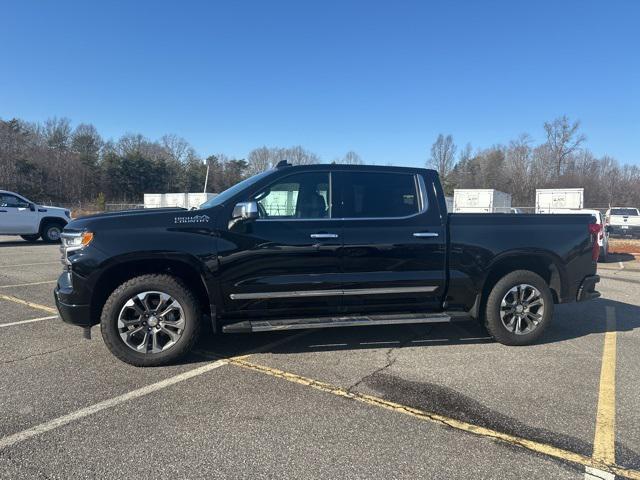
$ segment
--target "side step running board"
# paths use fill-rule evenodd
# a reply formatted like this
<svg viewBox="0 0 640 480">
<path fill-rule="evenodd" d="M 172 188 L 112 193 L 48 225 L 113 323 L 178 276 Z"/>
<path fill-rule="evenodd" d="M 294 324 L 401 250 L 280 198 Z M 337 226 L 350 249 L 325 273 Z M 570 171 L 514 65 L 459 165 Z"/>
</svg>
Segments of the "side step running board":
<svg viewBox="0 0 640 480">
<path fill-rule="evenodd" d="M 244 321 L 223 326 L 222 331 L 226 333 L 239 333 L 302 329 L 360 326 L 387 325 L 412 324 L 439 323 L 447 323 L 453 320 L 449 314 L 441 313 L 433 314 L 402 314 L 380 315 L 365 315 L 330 317 L 277 319 L 250 321 Z"/>
</svg>

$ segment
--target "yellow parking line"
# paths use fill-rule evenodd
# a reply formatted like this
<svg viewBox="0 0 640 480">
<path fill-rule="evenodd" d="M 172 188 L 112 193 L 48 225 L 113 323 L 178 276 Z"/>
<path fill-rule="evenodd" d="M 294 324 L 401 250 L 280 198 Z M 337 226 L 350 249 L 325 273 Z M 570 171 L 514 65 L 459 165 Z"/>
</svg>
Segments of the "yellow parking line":
<svg viewBox="0 0 640 480">
<path fill-rule="evenodd" d="M 10 301 L 16 303 L 45 311 L 51 313 L 58 314 L 57 310 L 54 308 L 39 304 L 23 300 L 19 298 L 9 295 L 0 294 L 0 299 Z"/>
<path fill-rule="evenodd" d="M 613 307 L 606 307 L 606 322 L 607 330 L 605 334 L 600 381 L 593 454 L 593 458 L 598 461 L 609 464 L 615 463 L 615 388 L 616 362 L 616 326 L 615 311 Z"/>
<path fill-rule="evenodd" d="M 640 471 L 624 468 L 617 465 L 539 442 L 482 427 L 434 413 L 425 411 L 393 402 L 374 396 L 354 392 L 350 392 L 343 388 L 288 372 L 254 363 L 238 358 L 230 358 L 229 364 L 306 386 L 341 397 L 411 416 L 421 420 L 448 426 L 452 428 L 476 435 L 502 441 L 511 445 L 521 447 L 539 453 L 583 466 L 590 467 L 613 473 L 617 475 L 636 480 L 640 480 Z"/>
</svg>

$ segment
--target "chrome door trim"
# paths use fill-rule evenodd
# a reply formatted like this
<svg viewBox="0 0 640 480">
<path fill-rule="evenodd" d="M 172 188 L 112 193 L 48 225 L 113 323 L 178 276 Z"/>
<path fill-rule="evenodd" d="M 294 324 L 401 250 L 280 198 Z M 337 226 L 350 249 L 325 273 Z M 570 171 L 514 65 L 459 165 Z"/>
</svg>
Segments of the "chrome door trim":
<svg viewBox="0 0 640 480">
<path fill-rule="evenodd" d="M 333 239 L 338 238 L 339 234 L 329 233 L 317 233 L 313 234 L 310 234 L 310 238 L 315 239 Z"/>
<path fill-rule="evenodd" d="M 414 238 L 415 237 L 422 238 L 429 238 L 438 237 L 439 235 L 438 233 L 432 232 L 417 232 L 413 233 Z"/>
<path fill-rule="evenodd" d="M 396 294 L 401 293 L 426 293 L 435 291 L 438 287 L 436 286 L 420 286 L 416 287 L 397 287 L 381 288 L 359 289 L 342 289 L 320 290 L 296 291 L 270 292 L 240 293 L 233 293 L 229 295 L 232 300 L 267 299 L 298 297 L 341 296 L 360 295 Z"/>
</svg>

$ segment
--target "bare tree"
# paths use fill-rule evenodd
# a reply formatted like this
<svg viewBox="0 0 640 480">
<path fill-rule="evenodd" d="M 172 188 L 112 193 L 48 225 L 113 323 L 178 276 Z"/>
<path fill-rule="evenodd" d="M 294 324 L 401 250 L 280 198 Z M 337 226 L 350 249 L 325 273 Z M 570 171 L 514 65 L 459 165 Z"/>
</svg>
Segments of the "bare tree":
<svg viewBox="0 0 640 480">
<path fill-rule="evenodd" d="M 427 163 L 428 166 L 435 169 L 438 173 L 442 181 L 446 181 L 455 164 L 455 158 L 456 146 L 451 135 L 444 136 L 443 134 L 439 134 L 436 140 L 431 147 L 431 155 Z"/>
<path fill-rule="evenodd" d="M 160 143 L 167 151 L 173 160 L 180 162 L 186 161 L 191 148 L 189 144 L 185 139 L 174 134 L 165 134 L 160 139 Z"/>
<path fill-rule="evenodd" d="M 547 144 L 552 158 L 555 164 L 555 173 L 558 177 L 562 171 L 563 165 L 573 153 L 577 151 L 587 138 L 582 134 L 577 134 L 580 124 L 579 120 L 571 123 L 566 115 L 549 122 L 545 122 L 544 127 L 547 137 Z"/>
<path fill-rule="evenodd" d="M 349 165 L 362 165 L 363 163 L 362 159 L 359 154 L 354 151 L 348 151 L 343 157 L 335 160 L 335 163 Z"/>
<path fill-rule="evenodd" d="M 70 120 L 66 118 L 60 118 L 54 117 L 47 120 L 44 125 L 44 134 L 47 145 L 51 148 L 59 150 L 64 150 L 69 147 L 71 136 L 71 131 Z"/>
<path fill-rule="evenodd" d="M 253 175 L 260 173 L 269 169 L 272 165 L 272 154 L 271 150 L 265 146 L 252 150 L 249 154 L 247 158 L 248 165 L 247 170 L 248 175 Z"/>
<path fill-rule="evenodd" d="M 295 146 L 285 149 L 279 153 L 285 157 L 283 158 L 289 161 L 294 165 L 305 165 L 316 164 L 320 162 L 319 157 L 315 154 L 306 150 L 300 146 Z"/>
</svg>

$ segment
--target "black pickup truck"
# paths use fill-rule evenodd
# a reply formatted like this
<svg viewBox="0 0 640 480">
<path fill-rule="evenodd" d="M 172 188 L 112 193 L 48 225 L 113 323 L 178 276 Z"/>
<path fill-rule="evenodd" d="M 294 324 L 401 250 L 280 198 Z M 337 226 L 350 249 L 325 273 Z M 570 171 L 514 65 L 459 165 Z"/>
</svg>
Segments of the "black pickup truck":
<svg viewBox="0 0 640 480">
<path fill-rule="evenodd" d="M 63 321 L 89 329 L 99 323 L 106 346 L 121 360 L 140 367 L 171 363 L 192 349 L 204 322 L 211 322 L 214 332 L 258 332 L 276 330 L 371 325 L 444 322 L 472 318 L 482 322 L 497 341 L 511 346 L 534 343 L 551 321 L 554 304 L 586 300 L 599 296 L 595 290 L 598 227 L 593 216 L 577 215 L 448 214 L 437 172 L 418 168 L 330 165 L 292 166 L 282 162 L 276 168 L 246 179 L 194 210 L 171 208 L 110 213 L 76 219 L 63 230 L 61 251 L 64 270 L 55 287 L 55 300 Z"/>
</svg>

